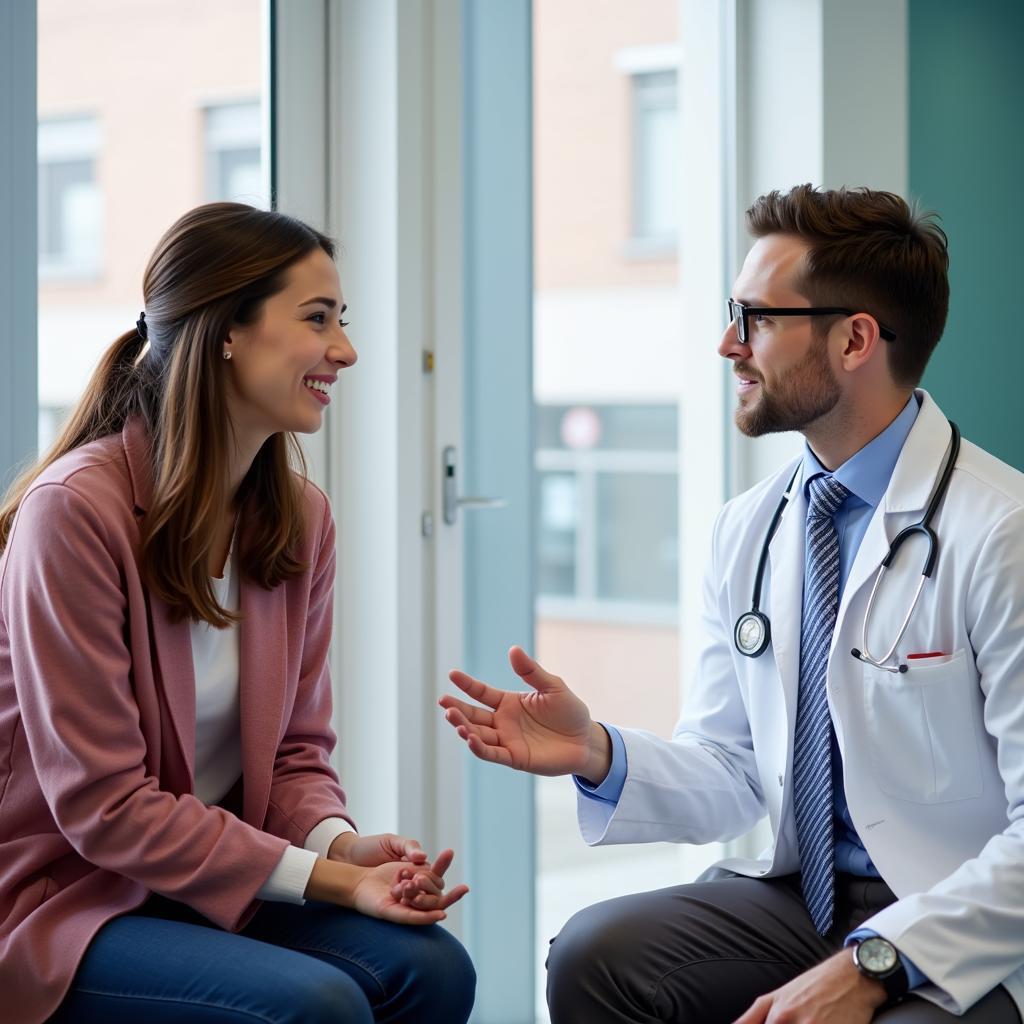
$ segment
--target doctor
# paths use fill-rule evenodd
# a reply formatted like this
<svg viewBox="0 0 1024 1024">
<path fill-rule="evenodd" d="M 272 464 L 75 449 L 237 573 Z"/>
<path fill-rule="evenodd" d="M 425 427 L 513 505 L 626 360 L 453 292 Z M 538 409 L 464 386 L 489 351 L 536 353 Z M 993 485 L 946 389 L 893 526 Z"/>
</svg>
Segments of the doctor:
<svg viewBox="0 0 1024 1024">
<path fill-rule="evenodd" d="M 729 859 L 692 884 L 606 901 L 575 915 L 552 944 L 547 995 L 554 1024 L 655 1021 L 757 1024 L 968 1021 L 972 1024 L 1017 1023 L 1024 1000 L 1024 476 L 958 436 L 929 395 L 916 387 L 945 324 L 948 301 L 946 237 L 896 195 L 866 190 L 821 191 L 802 186 L 760 197 L 746 214 L 755 241 L 733 288 L 728 325 L 718 349 L 737 377 L 737 426 L 749 436 L 798 429 L 807 441 L 802 456 L 725 506 L 716 523 L 706 577 L 700 664 L 672 739 L 597 723 L 567 685 L 515 647 L 509 661 L 532 692 L 505 692 L 457 671 L 450 678 L 474 702 L 443 696 L 447 719 L 479 758 L 544 775 L 575 774 L 581 832 L 590 844 L 667 841 L 700 844 L 740 837 L 768 814 L 774 841 L 757 859 Z M 928 537 L 916 529 L 898 549 L 876 590 L 881 564 L 900 532 L 928 517 L 938 552 L 927 577 Z"/>
</svg>

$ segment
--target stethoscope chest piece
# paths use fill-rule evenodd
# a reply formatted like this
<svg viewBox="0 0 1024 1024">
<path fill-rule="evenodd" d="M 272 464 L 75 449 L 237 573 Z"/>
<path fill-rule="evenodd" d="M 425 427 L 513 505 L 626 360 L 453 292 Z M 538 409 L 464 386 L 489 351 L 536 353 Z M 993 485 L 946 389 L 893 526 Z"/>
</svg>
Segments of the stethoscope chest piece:
<svg viewBox="0 0 1024 1024">
<path fill-rule="evenodd" d="M 768 647 L 771 639 L 770 624 L 767 616 L 756 610 L 751 610 L 739 617 L 736 623 L 734 631 L 734 639 L 736 647 L 741 654 L 752 658 L 760 656 Z"/>
</svg>

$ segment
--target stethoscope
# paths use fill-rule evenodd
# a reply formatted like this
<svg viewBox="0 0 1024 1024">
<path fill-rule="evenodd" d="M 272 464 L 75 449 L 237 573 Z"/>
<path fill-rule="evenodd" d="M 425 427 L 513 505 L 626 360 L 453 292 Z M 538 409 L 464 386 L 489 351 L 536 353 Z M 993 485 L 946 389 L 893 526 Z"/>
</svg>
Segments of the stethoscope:
<svg viewBox="0 0 1024 1024">
<path fill-rule="evenodd" d="M 922 520 L 905 528 L 893 540 L 879 568 L 865 611 L 861 649 L 851 649 L 852 656 L 876 668 L 893 673 L 905 673 L 909 669 L 905 663 L 889 664 L 908 627 L 927 579 L 931 578 L 938 556 L 938 539 L 930 524 L 946 492 L 960 450 L 960 433 L 956 424 L 949 420 L 952 433 L 950 450 L 940 478 Z M 881 658 L 872 657 L 867 645 L 868 623 L 881 580 L 888 570 L 902 544 L 913 534 L 924 534 L 927 539 L 928 550 L 920 581 L 909 609 L 892 645 Z M 761 590 L 771 542 L 777 530 L 786 506 L 791 499 L 802 467 L 798 464 L 777 506 L 762 546 L 754 583 L 751 610 L 740 616 L 734 627 L 734 643 L 740 654 L 753 658 L 760 657 L 771 643 L 771 627 L 767 615 L 760 610 Z"/>
</svg>

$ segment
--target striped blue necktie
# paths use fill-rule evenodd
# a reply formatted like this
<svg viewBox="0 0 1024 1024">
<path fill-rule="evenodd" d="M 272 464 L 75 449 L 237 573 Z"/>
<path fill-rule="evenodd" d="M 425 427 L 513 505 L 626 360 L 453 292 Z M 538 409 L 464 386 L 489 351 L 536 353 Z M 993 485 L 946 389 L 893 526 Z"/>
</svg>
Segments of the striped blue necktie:
<svg viewBox="0 0 1024 1024">
<path fill-rule="evenodd" d="M 834 909 L 834 859 L 833 796 L 831 762 L 831 725 L 826 692 L 826 675 L 829 651 L 836 623 L 840 577 L 838 538 L 832 517 L 850 492 L 830 475 L 818 475 L 810 480 L 807 519 L 805 588 L 802 615 L 800 673 L 794 749 L 794 807 L 804 900 L 818 933 L 824 936 L 832 926 Z"/>
</svg>

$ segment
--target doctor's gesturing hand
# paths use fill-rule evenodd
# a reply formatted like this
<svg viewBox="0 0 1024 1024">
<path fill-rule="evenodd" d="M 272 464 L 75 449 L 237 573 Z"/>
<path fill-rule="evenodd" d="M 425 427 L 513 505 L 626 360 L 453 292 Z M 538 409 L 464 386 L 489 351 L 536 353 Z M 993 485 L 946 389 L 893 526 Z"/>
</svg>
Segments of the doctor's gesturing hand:
<svg viewBox="0 0 1024 1024">
<path fill-rule="evenodd" d="M 471 704 L 447 694 L 438 701 L 445 710 L 445 717 L 478 758 L 535 774 L 549 776 L 575 774 L 595 785 L 603 781 L 611 766 L 611 742 L 604 728 L 592 720 L 587 706 L 570 690 L 562 679 L 546 671 L 519 646 L 509 651 L 510 666 L 534 692 L 502 691 L 455 669 L 450 674 L 451 681 L 468 696 L 483 705 Z"/>
</svg>

